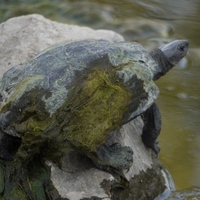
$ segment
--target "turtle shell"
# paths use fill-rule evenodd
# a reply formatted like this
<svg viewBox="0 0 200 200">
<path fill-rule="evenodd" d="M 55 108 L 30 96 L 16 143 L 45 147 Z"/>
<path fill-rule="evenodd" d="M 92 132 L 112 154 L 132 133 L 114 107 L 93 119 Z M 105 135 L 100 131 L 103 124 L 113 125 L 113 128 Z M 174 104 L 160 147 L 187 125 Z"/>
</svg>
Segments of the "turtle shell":
<svg viewBox="0 0 200 200">
<path fill-rule="evenodd" d="M 102 40 L 81 40 L 62 43 L 45 50 L 36 57 L 26 63 L 13 67 L 6 72 L 0 82 L 0 128 L 6 133 L 14 136 L 30 138 L 26 140 L 32 140 L 31 135 L 44 138 L 53 138 L 62 133 L 64 134 L 63 139 L 70 141 L 76 146 L 82 146 L 81 142 L 84 140 L 84 145 L 90 148 L 94 149 L 105 141 L 108 132 L 129 121 L 144 112 L 155 100 L 158 96 L 159 92 L 153 81 L 152 72 L 157 64 L 148 53 L 140 44 L 123 42 L 115 43 Z M 79 138 L 82 129 L 85 134 L 84 138 Z"/>
</svg>

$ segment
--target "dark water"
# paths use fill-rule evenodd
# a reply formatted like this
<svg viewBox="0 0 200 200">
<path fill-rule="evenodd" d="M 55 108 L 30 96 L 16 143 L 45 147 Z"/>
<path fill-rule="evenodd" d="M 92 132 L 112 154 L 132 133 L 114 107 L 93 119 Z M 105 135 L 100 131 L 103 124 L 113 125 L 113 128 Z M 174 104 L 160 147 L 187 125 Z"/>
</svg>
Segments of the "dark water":
<svg viewBox="0 0 200 200">
<path fill-rule="evenodd" d="M 23 0 L 0 0 L 0 21 L 2 22 L 11 17 L 25 14 L 36 13 L 42 14 L 46 17 L 54 20 L 66 23 L 88 26 L 98 29 L 111 29 L 123 35 L 127 41 L 137 41 L 141 43 L 149 49 L 175 39 L 188 39 L 190 42 L 190 50 L 185 60 L 168 74 L 157 82 L 161 93 L 157 102 L 161 110 L 163 118 L 163 128 L 159 139 L 161 148 L 160 159 L 170 172 L 174 180 L 177 189 L 181 189 L 188 188 L 192 186 L 200 186 L 200 89 L 200 0 L 194 0 L 123 0 L 119 1 L 113 0 L 51 0 L 53 1 L 45 0 L 41 1 L 37 0 L 21 1 Z"/>
</svg>

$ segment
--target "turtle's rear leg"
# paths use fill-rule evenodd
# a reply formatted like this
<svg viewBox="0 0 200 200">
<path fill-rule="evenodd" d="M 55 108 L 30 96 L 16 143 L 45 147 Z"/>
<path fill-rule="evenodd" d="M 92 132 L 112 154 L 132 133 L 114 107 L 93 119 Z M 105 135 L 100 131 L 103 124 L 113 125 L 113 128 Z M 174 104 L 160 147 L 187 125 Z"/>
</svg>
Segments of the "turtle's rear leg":
<svg viewBox="0 0 200 200">
<path fill-rule="evenodd" d="M 142 136 L 143 143 L 148 147 L 152 149 L 156 154 L 157 156 L 160 150 L 160 148 L 158 145 L 157 138 L 160 133 L 161 127 L 161 115 L 159 109 L 155 103 L 145 111 L 142 115 L 143 121 L 144 119 L 144 124 Z"/>
<path fill-rule="evenodd" d="M 109 166 L 118 170 L 129 170 L 133 162 L 133 152 L 131 148 L 126 146 L 124 147 L 122 147 L 119 143 L 115 143 L 109 146 L 105 144 L 101 145 L 97 151 L 98 159 L 99 157 L 100 161 L 99 164 L 103 166 Z M 99 162 L 95 163 L 98 164 L 98 163 Z"/>
</svg>

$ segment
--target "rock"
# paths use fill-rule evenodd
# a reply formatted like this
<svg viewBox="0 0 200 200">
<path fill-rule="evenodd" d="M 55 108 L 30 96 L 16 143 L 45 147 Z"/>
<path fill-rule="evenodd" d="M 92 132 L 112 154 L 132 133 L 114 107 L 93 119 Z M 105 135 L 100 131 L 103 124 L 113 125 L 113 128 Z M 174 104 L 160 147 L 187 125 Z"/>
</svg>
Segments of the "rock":
<svg viewBox="0 0 200 200">
<path fill-rule="evenodd" d="M 0 61 L 1 71 L 0 78 L 7 69 L 13 66 L 24 62 L 30 59 L 46 48 L 56 43 L 62 42 L 66 40 L 89 39 L 87 38 L 100 39 L 105 39 L 112 41 L 122 41 L 124 37 L 112 31 L 102 30 L 94 30 L 90 28 L 86 27 L 80 27 L 73 25 L 68 25 L 56 22 L 51 21 L 47 19 L 40 15 L 35 14 L 33 15 L 23 16 L 10 19 L 0 25 L 0 35 L 1 33 L 0 42 L 0 46 L 3 48 L 0 48 Z"/>
<path fill-rule="evenodd" d="M 146 148 L 142 142 L 141 137 L 143 123 L 140 117 L 139 117 L 120 128 L 120 130 L 112 132 L 112 142 L 110 137 L 106 143 L 118 142 L 125 146 L 130 146 L 134 152 L 133 157 L 134 162 L 130 170 L 121 172 L 121 176 L 117 175 L 114 171 L 108 171 L 97 169 L 93 163 L 88 158 L 83 155 L 74 153 L 65 156 L 59 166 L 57 166 L 49 161 L 45 162 L 50 169 L 51 189 L 47 189 L 52 199 L 68 199 L 72 200 L 87 199 L 133 199 L 153 199 L 165 190 L 165 181 L 161 171 L 161 166 L 158 160 L 150 149 Z M 30 59 L 49 46 L 67 40 L 84 39 L 88 38 L 99 39 L 104 39 L 112 41 L 123 41 L 123 37 L 111 31 L 101 30 L 95 30 L 85 27 L 81 27 L 54 22 L 44 18 L 43 16 L 34 14 L 34 15 L 23 16 L 10 19 L 0 25 L 0 62 L 1 76 L 10 67 L 24 62 Z M 74 167 L 74 172 L 66 172 L 69 165 Z M 33 177 L 30 177 L 31 184 L 35 184 Z M 0 185 L 3 185 L 3 180 L 0 180 Z M 0 193 L 2 194 L 3 189 L 1 189 Z M 37 167 L 41 164 L 36 165 Z"/>
<path fill-rule="evenodd" d="M 112 132 L 112 141 L 110 137 L 106 143 L 111 144 L 114 142 L 118 142 L 124 146 L 130 146 L 134 153 L 133 158 L 134 162 L 132 166 L 128 172 L 124 171 L 122 175 L 125 180 L 127 184 L 125 189 L 121 182 L 121 178 L 115 174 L 109 173 L 95 169 L 92 163 L 87 162 L 87 166 L 81 166 L 77 167 L 77 163 L 80 163 L 80 159 L 84 160 L 79 154 L 79 161 L 77 158 L 76 163 L 72 162 L 76 167 L 77 172 L 73 173 L 69 173 L 62 170 L 57 167 L 50 162 L 48 162 L 48 165 L 51 166 L 51 179 L 55 187 L 62 198 L 67 198 L 71 200 L 87 199 L 91 199 L 91 197 L 99 198 L 111 199 L 111 196 L 116 195 L 114 198 L 121 200 L 122 199 L 129 199 L 136 200 L 140 198 L 143 199 L 150 198 L 148 199 L 153 199 L 165 190 L 165 181 L 163 177 L 160 169 L 160 165 L 156 159 L 151 155 L 151 151 L 144 146 L 141 139 L 141 135 L 142 131 L 143 123 L 140 117 L 136 118 L 136 119 L 125 125 L 118 131 Z M 63 165 L 69 165 L 70 160 L 67 155 L 63 160 Z M 120 192 L 118 192 L 118 188 L 119 190 L 124 189 Z M 65 182 L 65 187 L 62 186 Z M 116 191 L 114 192 L 113 187 Z M 75 155 L 72 157 L 75 158 Z M 86 163 L 82 163 L 85 165 Z"/>
<path fill-rule="evenodd" d="M 87 170 L 74 173 L 67 173 L 55 166 L 51 166 L 52 180 L 54 186 L 57 190 L 59 194 L 62 198 L 66 198 L 72 200 L 78 200 L 86 198 L 90 199 L 92 197 L 96 197 L 104 199 L 110 199 L 111 194 L 106 192 L 111 189 L 112 182 L 114 182 L 114 177 L 110 174 L 106 172 L 93 168 Z M 54 199 L 56 198 L 54 195 Z"/>
<path fill-rule="evenodd" d="M 200 199 L 200 187 L 192 187 L 192 188 L 179 191 L 172 192 L 172 194 L 165 200 L 196 200 Z"/>
</svg>

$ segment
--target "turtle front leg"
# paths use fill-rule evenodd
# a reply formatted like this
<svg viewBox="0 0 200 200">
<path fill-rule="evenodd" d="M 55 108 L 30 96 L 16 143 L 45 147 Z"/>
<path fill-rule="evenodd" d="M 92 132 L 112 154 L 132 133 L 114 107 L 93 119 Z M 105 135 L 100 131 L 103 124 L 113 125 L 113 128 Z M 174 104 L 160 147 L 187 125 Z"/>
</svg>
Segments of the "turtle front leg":
<svg viewBox="0 0 200 200">
<path fill-rule="evenodd" d="M 97 161 L 96 165 L 100 165 L 102 167 L 109 167 L 113 168 L 117 170 L 129 170 L 132 165 L 133 161 L 133 152 L 131 148 L 127 146 L 124 147 L 120 145 L 122 144 L 116 143 L 113 144 L 109 146 L 105 144 L 101 145 L 97 151 L 97 153 L 99 161 Z"/>
<path fill-rule="evenodd" d="M 142 134 L 142 138 L 144 145 L 150 148 L 158 155 L 159 151 L 160 151 L 160 147 L 158 146 L 157 137 L 159 136 L 161 128 L 161 115 L 159 109 L 155 103 L 153 103 L 142 115 L 142 117 L 144 121 L 144 125 Z"/>
</svg>

